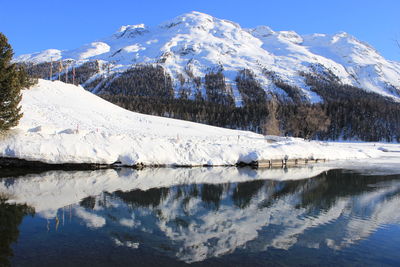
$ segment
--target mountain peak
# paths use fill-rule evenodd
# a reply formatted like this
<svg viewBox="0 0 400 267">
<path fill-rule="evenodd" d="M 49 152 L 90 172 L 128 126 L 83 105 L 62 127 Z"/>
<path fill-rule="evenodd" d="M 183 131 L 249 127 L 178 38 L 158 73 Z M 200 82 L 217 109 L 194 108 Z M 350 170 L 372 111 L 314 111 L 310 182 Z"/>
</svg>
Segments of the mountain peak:
<svg viewBox="0 0 400 267">
<path fill-rule="evenodd" d="M 261 25 L 263 26 L 258 26 L 252 29 L 247 30 L 254 36 L 259 38 L 262 37 L 267 37 L 275 33 L 270 27 Z"/>
<path fill-rule="evenodd" d="M 137 24 L 135 25 L 127 25 L 121 26 L 118 30 L 114 35 L 117 38 L 126 37 L 124 38 L 129 38 L 133 37 L 137 35 L 141 35 L 149 31 L 147 29 L 145 25 L 146 24 Z"/>
<path fill-rule="evenodd" d="M 138 29 L 144 29 L 145 27 L 145 25 L 143 24 L 138 24 L 134 25 L 125 25 L 121 26 L 117 32 L 119 33 L 123 32 L 127 30 Z"/>
<path fill-rule="evenodd" d="M 175 19 L 180 18 L 184 20 L 197 19 L 203 20 L 206 19 L 214 19 L 214 17 L 208 14 L 196 11 L 192 11 L 180 15 L 176 17 L 175 18 Z"/>
<path fill-rule="evenodd" d="M 194 82 L 194 78 L 201 79 L 208 73 L 217 69 L 222 69 L 236 102 L 241 103 L 241 94 L 235 83 L 238 73 L 244 69 L 250 69 L 265 92 L 274 91 L 284 96 L 284 91 L 274 87 L 273 82 L 266 72 L 298 89 L 303 96 L 311 101 L 319 101 L 320 98 L 315 95 L 305 83 L 299 72 L 309 73 L 311 66 L 317 65 L 332 72 L 343 83 L 364 88 L 370 91 L 400 99 L 400 68 L 398 63 L 389 62 L 364 43 L 347 33 L 300 35 L 293 31 L 274 31 L 267 26 L 259 26 L 253 29 L 244 29 L 237 23 L 214 17 L 198 11 L 193 11 L 178 16 L 155 27 L 147 27 L 143 24 L 122 26 L 111 38 L 105 38 L 69 51 L 49 50 L 33 54 L 20 56 L 16 61 L 32 62 L 37 63 L 61 59 L 69 59 L 79 61 L 101 60 L 110 63 L 110 73 L 130 68 L 138 64 L 160 64 L 170 74 L 177 93 L 181 87 L 189 90 L 189 96 L 193 97 L 197 90 L 204 90 Z M 101 73 L 92 78 L 101 77 Z"/>
<path fill-rule="evenodd" d="M 196 11 L 192 11 L 192 12 L 185 13 L 165 22 L 160 25 L 163 28 L 171 28 L 181 24 L 183 24 L 186 26 L 194 26 L 213 23 L 213 22 L 215 18 L 207 14 Z"/>
</svg>

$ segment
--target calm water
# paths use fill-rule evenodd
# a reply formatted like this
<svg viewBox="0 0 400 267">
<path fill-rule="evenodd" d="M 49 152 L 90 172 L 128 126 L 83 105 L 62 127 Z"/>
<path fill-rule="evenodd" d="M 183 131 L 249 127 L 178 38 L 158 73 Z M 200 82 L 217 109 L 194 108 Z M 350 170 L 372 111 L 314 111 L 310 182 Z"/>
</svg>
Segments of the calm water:
<svg viewBox="0 0 400 267">
<path fill-rule="evenodd" d="M 346 170 L 327 170 L 323 168 L 310 168 L 294 170 L 258 171 L 247 169 L 180 169 L 132 171 L 124 170 L 117 172 L 113 170 L 89 172 L 66 172 L 58 171 L 15 178 L 0 178 L 0 266 L 175 266 L 187 265 L 198 266 L 321 266 L 400 266 L 400 175 L 364 175 Z"/>
</svg>

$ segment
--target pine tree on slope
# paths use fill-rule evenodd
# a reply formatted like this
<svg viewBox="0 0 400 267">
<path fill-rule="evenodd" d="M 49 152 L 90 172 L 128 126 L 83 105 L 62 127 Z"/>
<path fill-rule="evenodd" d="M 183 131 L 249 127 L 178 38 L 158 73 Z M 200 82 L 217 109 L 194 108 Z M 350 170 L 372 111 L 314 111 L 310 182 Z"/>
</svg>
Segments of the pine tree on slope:
<svg viewBox="0 0 400 267">
<path fill-rule="evenodd" d="M 21 109 L 19 105 L 22 97 L 21 94 L 21 88 L 32 86 L 33 80 L 29 79 L 23 69 L 19 68 L 16 64 L 10 63 L 13 56 L 13 51 L 5 35 L 0 32 L 0 131 L 7 130 L 17 125 L 22 116 Z"/>
</svg>

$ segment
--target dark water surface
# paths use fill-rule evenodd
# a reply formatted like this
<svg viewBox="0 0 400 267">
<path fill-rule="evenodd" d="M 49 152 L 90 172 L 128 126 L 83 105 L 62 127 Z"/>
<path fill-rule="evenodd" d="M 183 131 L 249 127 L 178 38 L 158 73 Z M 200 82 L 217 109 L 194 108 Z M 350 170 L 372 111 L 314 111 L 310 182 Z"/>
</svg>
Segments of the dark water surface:
<svg viewBox="0 0 400 267">
<path fill-rule="evenodd" d="M 268 171 L 215 169 L 171 170 L 125 171 L 65 172 L 57 171 L 14 178 L 0 178 L 0 266 L 181 266 L 185 265 L 200 266 L 400 266 L 400 175 L 364 175 L 346 170 L 306 170 L 304 179 L 297 176 L 296 171 L 282 171 L 269 176 Z M 297 180 L 288 180 L 292 175 Z"/>
</svg>

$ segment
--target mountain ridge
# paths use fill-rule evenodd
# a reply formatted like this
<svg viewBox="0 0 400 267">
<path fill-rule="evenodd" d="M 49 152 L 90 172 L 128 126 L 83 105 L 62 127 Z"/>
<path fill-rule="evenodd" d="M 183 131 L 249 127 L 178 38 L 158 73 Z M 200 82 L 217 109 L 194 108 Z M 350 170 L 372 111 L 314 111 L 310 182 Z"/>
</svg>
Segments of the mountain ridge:
<svg viewBox="0 0 400 267">
<path fill-rule="evenodd" d="M 187 90 L 188 97 L 193 100 L 199 91 L 204 99 L 208 98 L 207 89 L 204 83 L 205 76 L 209 73 L 222 71 L 228 88 L 225 93 L 233 98 L 237 106 L 243 105 L 242 93 L 238 88 L 235 81 L 241 70 L 249 69 L 266 94 L 274 94 L 284 98 L 291 97 L 271 79 L 271 73 L 277 79 L 295 88 L 304 100 L 312 103 L 321 102 L 322 98 L 307 85 L 301 72 L 307 73 L 319 69 L 323 72 L 328 71 L 334 75 L 340 83 L 353 86 L 391 98 L 396 101 L 400 102 L 400 63 L 384 59 L 373 47 L 344 32 L 331 35 L 325 34 L 300 35 L 293 31 L 274 31 L 267 26 L 259 26 L 253 29 L 245 29 L 238 24 L 229 20 L 219 19 L 203 13 L 194 11 L 176 17 L 157 26 L 147 26 L 143 24 L 121 26 L 119 30 L 108 37 L 100 39 L 76 49 L 63 51 L 55 49 L 50 49 L 37 53 L 22 55 L 16 58 L 15 62 L 27 62 L 38 64 L 51 61 L 66 60 L 70 62 L 70 66 L 79 66 L 89 61 L 100 61 L 99 65 L 108 67 L 99 67 L 98 72 L 89 77 L 82 85 L 87 89 L 95 93 L 106 92 L 99 86 L 91 87 L 89 82 L 101 77 L 103 79 L 122 72 L 140 64 L 159 64 L 171 78 L 172 87 L 177 98 L 182 90 Z M 194 78 L 200 78 L 202 82 L 198 87 Z"/>
</svg>

